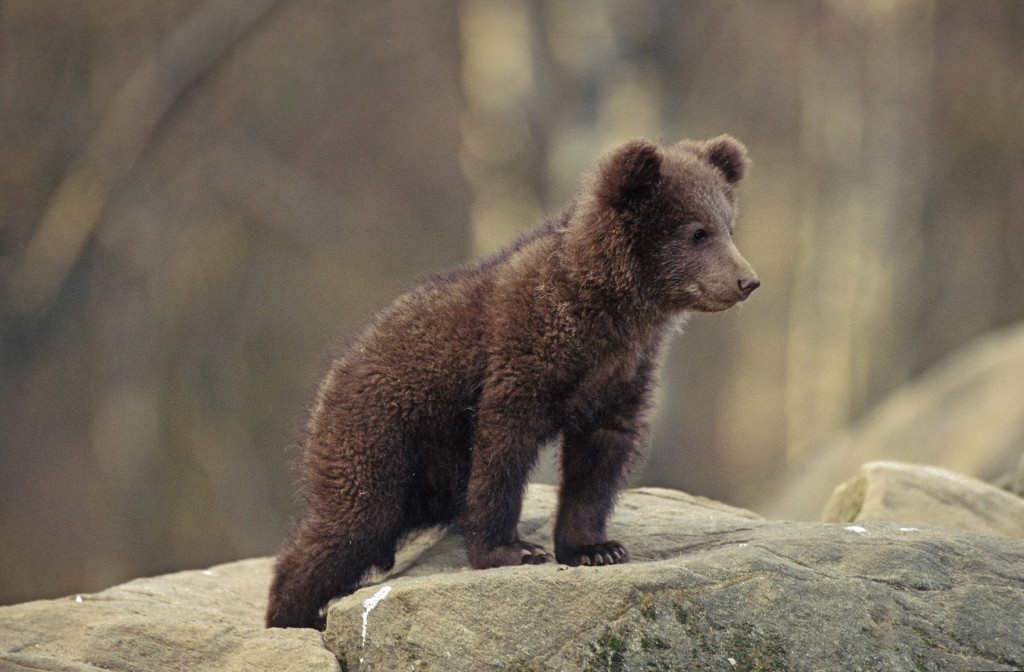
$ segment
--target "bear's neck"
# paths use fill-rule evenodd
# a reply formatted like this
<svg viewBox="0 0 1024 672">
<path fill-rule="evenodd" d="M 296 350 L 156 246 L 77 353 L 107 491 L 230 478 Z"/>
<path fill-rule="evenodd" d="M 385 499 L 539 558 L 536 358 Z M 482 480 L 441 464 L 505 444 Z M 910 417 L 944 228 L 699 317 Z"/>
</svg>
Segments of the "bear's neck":
<svg viewBox="0 0 1024 672">
<path fill-rule="evenodd" d="M 631 252 L 624 228 L 611 221 L 594 221 L 600 216 L 585 208 L 580 208 L 559 242 L 562 248 L 556 258 L 561 260 L 561 272 L 567 292 L 567 296 L 598 330 L 605 332 L 604 336 L 612 340 L 627 341 L 648 340 L 653 333 L 665 331 L 677 316 L 663 310 L 645 290 L 635 257 Z M 589 216 L 592 221 L 578 221 Z"/>
</svg>

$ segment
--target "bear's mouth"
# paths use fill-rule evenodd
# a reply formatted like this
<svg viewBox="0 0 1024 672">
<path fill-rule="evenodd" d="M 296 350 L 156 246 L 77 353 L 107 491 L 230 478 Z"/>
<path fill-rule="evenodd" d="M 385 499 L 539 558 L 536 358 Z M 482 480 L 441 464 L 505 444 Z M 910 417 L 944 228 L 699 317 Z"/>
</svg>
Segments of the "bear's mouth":
<svg viewBox="0 0 1024 672">
<path fill-rule="evenodd" d="M 730 308 L 746 298 L 746 294 L 736 293 L 725 296 L 709 291 L 705 285 L 699 281 L 695 281 L 684 290 L 688 300 L 688 309 L 700 312 L 719 312 Z"/>
<path fill-rule="evenodd" d="M 715 297 L 706 297 L 699 308 L 704 312 L 720 312 L 732 307 L 738 303 L 740 298 L 723 299 Z"/>
</svg>

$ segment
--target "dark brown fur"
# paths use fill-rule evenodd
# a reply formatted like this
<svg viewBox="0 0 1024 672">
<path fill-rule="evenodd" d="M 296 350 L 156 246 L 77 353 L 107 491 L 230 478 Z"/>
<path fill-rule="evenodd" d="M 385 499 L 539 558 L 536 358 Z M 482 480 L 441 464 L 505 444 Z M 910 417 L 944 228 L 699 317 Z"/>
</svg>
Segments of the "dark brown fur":
<svg viewBox="0 0 1024 672">
<path fill-rule="evenodd" d="M 720 311 L 746 298 L 760 283 L 731 241 L 735 204 L 733 188 L 746 169 L 746 149 L 732 138 L 722 136 L 706 143 L 684 142 L 663 149 L 641 139 L 627 143 L 606 157 L 590 184 L 567 213 L 490 258 L 427 281 L 381 312 L 332 366 L 317 395 L 302 453 L 307 509 L 276 565 L 267 618 L 268 627 L 323 627 L 322 611 L 330 598 L 352 592 L 370 568 L 390 569 L 398 542 L 413 529 L 457 521 L 465 535 L 469 563 L 476 568 L 543 562 L 551 558 L 543 548 L 520 540 L 517 529 L 524 489 L 542 444 L 562 438 L 562 481 L 554 537 L 556 560 L 569 565 L 619 563 L 629 559 L 625 548 L 605 536 L 605 523 L 645 433 L 644 412 L 664 338 L 673 319 L 685 311 Z"/>
</svg>

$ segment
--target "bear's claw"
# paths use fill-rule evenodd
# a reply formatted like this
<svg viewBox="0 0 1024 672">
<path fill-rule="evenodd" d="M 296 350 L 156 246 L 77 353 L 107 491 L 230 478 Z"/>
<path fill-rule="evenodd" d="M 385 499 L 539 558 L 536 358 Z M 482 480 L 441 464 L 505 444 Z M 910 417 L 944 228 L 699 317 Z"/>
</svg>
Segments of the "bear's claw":
<svg viewBox="0 0 1024 672">
<path fill-rule="evenodd" d="M 571 566 L 595 566 L 621 564 L 629 561 L 629 555 L 627 549 L 617 541 L 607 541 L 601 543 L 586 545 L 571 549 L 567 564 Z"/>
</svg>

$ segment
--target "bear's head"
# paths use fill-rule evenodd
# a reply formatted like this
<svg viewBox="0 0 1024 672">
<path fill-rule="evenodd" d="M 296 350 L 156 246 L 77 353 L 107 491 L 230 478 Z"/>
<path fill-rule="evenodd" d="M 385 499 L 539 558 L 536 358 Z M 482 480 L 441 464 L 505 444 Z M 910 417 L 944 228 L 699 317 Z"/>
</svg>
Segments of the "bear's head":
<svg viewBox="0 0 1024 672">
<path fill-rule="evenodd" d="M 589 226 L 600 230 L 609 227 L 619 235 L 601 237 L 625 241 L 619 253 L 630 256 L 631 275 L 639 279 L 643 293 L 666 311 L 721 311 L 747 298 L 761 283 L 733 242 L 736 202 L 734 190 L 749 164 L 745 147 L 732 137 L 724 135 L 705 142 L 684 141 L 664 149 L 646 140 L 634 140 L 615 149 L 599 167 L 589 204 L 592 214 Z"/>
</svg>

